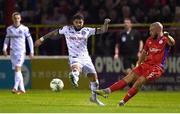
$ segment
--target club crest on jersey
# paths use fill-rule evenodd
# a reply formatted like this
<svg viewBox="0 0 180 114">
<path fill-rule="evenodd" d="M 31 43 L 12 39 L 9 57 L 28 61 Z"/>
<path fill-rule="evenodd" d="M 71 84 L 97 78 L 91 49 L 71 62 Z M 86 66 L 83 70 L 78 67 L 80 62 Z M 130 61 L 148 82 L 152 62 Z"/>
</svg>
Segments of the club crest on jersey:
<svg viewBox="0 0 180 114">
<path fill-rule="evenodd" d="M 151 42 L 150 40 L 149 45 L 153 43 Z"/>
<path fill-rule="evenodd" d="M 163 42 L 163 40 L 161 40 L 160 39 L 159 44 L 162 44 Z"/>
<path fill-rule="evenodd" d="M 87 34 L 85 33 L 87 32 L 83 31 L 81 33 L 83 36 Z"/>
<path fill-rule="evenodd" d="M 19 34 L 22 34 L 22 32 L 23 31 L 19 30 Z"/>
</svg>

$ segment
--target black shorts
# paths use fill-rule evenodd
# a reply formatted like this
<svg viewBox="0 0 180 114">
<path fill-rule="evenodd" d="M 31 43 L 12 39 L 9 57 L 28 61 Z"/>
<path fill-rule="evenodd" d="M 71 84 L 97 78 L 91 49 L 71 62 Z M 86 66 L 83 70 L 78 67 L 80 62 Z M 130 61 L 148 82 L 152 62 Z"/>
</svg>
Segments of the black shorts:
<svg viewBox="0 0 180 114">
<path fill-rule="evenodd" d="M 123 66 L 124 64 L 124 69 L 126 69 L 131 68 L 131 70 L 133 66 L 134 67 L 135 66 L 138 59 L 136 56 L 124 56 L 120 58 L 122 58 Z"/>
</svg>

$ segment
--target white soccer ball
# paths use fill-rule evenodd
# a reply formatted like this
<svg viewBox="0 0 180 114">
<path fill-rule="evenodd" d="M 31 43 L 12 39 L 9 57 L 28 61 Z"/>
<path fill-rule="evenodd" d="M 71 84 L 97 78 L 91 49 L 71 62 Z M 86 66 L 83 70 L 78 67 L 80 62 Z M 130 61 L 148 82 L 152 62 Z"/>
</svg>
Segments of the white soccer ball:
<svg viewBox="0 0 180 114">
<path fill-rule="evenodd" d="M 64 86 L 64 84 L 62 80 L 57 78 L 53 79 L 52 80 L 50 83 L 50 88 L 53 90 L 51 91 L 55 91 L 55 92 L 63 90 Z"/>
</svg>

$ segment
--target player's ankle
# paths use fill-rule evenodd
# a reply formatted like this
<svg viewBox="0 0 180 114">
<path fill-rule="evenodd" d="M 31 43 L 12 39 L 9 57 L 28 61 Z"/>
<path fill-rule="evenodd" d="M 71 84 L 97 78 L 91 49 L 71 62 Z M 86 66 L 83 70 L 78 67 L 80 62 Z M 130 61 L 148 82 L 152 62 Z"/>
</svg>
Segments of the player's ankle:
<svg viewBox="0 0 180 114">
<path fill-rule="evenodd" d="M 125 101 L 123 100 L 122 100 L 117 104 L 120 106 L 124 106 L 125 105 Z"/>
<path fill-rule="evenodd" d="M 110 94 L 111 92 L 110 88 L 105 88 L 107 89 L 103 89 L 103 90 L 106 94 Z"/>
</svg>

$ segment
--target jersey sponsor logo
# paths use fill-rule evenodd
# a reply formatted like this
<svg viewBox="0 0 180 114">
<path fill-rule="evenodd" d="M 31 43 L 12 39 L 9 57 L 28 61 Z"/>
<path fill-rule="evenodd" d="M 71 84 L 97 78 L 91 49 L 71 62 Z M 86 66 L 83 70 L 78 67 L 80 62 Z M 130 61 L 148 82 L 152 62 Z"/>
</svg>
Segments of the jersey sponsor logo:
<svg viewBox="0 0 180 114">
<path fill-rule="evenodd" d="M 87 32 L 83 31 L 80 33 L 84 36 L 87 34 L 85 33 Z"/>
<path fill-rule="evenodd" d="M 150 50 L 149 48 L 150 52 L 156 52 L 154 53 L 161 51 L 161 49 L 155 48 L 150 48 Z"/>
<path fill-rule="evenodd" d="M 22 32 L 23 31 L 19 30 L 19 34 L 22 34 Z"/>
<path fill-rule="evenodd" d="M 83 37 L 69 37 L 69 39 L 74 40 L 83 40 Z"/>
</svg>

